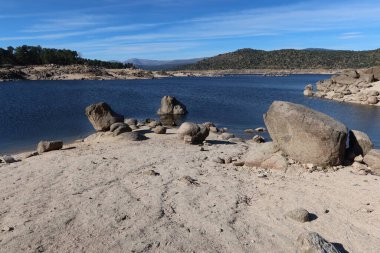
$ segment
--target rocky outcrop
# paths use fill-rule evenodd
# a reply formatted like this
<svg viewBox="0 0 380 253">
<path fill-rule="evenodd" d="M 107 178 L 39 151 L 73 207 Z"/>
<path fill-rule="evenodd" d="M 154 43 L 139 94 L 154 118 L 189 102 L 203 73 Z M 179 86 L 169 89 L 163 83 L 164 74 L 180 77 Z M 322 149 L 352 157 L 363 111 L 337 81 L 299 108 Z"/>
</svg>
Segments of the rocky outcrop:
<svg viewBox="0 0 380 253">
<path fill-rule="evenodd" d="M 321 236 L 318 233 L 314 232 L 305 232 L 298 236 L 297 242 L 298 246 L 297 247 L 296 253 L 340 253 L 343 251 L 338 250 L 333 244 L 327 241 Z"/>
<path fill-rule="evenodd" d="M 164 96 L 161 101 L 161 106 L 158 111 L 157 114 L 162 115 L 172 114 L 175 115 L 183 115 L 187 113 L 186 107 L 174 97 L 168 96 Z"/>
<path fill-rule="evenodd" d="M 110 128 L 112 124 L 119 122 L 124 122 L 124 117 L 114 112 L 113 111 L 109 105 L 103 102 L 98 103 L 90 105 L 85 110 L 86 115 L 88 118 L 90 122 L 97 131 L 108 131 Z"/>
<path fill-rule="evenodd" d="M 313 86 L 310 84 L 309 84 L 305 87 L 304 92 L 304 96 L 308 96 L 309 97 L 313 96 Z"/>
<path fill-rule="evenodd" d="M 313 110 L 302 105 L 280 101 L 273 102 L 268 111 L 264 116 L 264 120 L 270 135 L 275 145 L 287 155 L 292 158 L 304 164 L 309 163 L 319 166 L 329 165 L 333 166 L 342 164 L 345 156 L 345 148 L 347 136 L 347 129 L 345 125 L 320 112 Z"/>
<path fill-rule="evenodd" d="M 37 148 L 37 152 L 40 154 L 46 152 L 52 151 L 54 150 L 58 150 L 62 149 L 63 145 L 63 142 L 61 141 L 40 141 L 38 144 Z"/>
<path fill-rule="evenodd" d="M 350 70 L 334 76 L 330 79 L 317 82 L 316 86 L 317 92 L 314 93 L 314 96 L 322 98 L 331 99 L 343 102 L 347 102 L 364 104 L 371 105 L 376 105 L 380 106 L 379 100 L 380 100 L 379 94 L 380 90 L 380 67 L 373 67 L 373 68 L 357 70 Z"/>
<path fill-rule="evenodd" d="M 198 125 L 194 123 L 190 122 L 186 122 L 181 125 L 177 131 L 177 134 L 179 138 L 190 144 L 201 144 L 206 139 L 209 134 L 209 130 L 206 126 L 202 125 Z"/>
</svg>

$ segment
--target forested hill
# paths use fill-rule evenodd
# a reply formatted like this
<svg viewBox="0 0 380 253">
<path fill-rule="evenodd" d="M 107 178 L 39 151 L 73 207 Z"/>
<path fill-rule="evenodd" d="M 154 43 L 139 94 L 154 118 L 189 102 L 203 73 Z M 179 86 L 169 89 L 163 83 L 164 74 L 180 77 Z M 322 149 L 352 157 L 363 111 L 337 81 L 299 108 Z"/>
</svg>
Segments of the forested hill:
<svg viewBox="0 0 380 253">
<path fill-rule="evenodd" d="M 380 49 L 368 51 L 348 51 L 340 50 L 310 49 L 299 50 L 289 49 L 268 51 L 248 49 L 241 49 L 234 52 L 218 55 L 198 62 L 194 64 L 188 65 L 184 68 L 195 70 L 209 70 L 232 69 L 321 69 L 334 69 L 357 68 L 362 68 L 376 66 L 380 65 Z"/>
<path fill-rule="evenodd" d="M 25 66 L 32 65 L 56 64 L 59 65 L 83 64 L 84 65 L 95 66 L 107 68 L 130 68 L 134 65 L 130 63 L 113 62 L 107 61 L 93 60 L 82 58 L 77 51 L 62 49 L 43 48 L 39 46 L 30 46 L 24 45 L 19 47 L 14 48 L 10 46 L 5 49 L 0 48 L 0 66 L 19 65 Z"/>
</svg>

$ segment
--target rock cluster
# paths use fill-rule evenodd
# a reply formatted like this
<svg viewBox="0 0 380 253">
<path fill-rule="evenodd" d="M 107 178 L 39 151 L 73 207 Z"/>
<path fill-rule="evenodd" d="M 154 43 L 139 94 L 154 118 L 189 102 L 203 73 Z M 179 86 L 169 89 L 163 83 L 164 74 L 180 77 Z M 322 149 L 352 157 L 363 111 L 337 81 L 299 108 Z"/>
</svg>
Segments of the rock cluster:
<svg viewBox="0 0 380 253">
<path fill-rule="evenodd" d="M 334 76 L 330 79 L 317 82 L 316 87 L 317 91 L 311 95 L 322 98 L 331 99 L 339 101 L 372 105 L 380 105 L 380 67 L 373 67 L 368 69 L 354 70 L 350 70 Z"/>
<path fill-rule="evenodd" d="M 334 170 L 342 168 L 345 166 L 350 166 L 354 173 L 363 175 L 368 174 L 380 175 L 380 150 L 373 149 L 373 144 L 370 139 L 365 133 L 355 130 L 350 130 L 348 135 L 347 127 L 341 123 L 322 113 L 315 111 L 304 106 L 282 101 L 274 101 L 264 116 L 264 120 L 273 142 L 268 142 L 260 141 L 258 137 L 254 138 L 245 157 L 245 166 L 278 170 L 286 170 L 293 166 L 306 169 L 310 172 L 324 170 L 327 168 Z M 348 136 L 348 146 L 346 149 L 347 138 Z"/>
<path fill-rule="evenodd" d="M 118 122 L 124 122 L 124 117 L 114 112 L 108 104 L 104 102 L 100 102 L 100 103 L 89 105 L 85 110 L 85 112 L 90 122 L 97 131 L 106 131 L 110 130 L 111 125 Z"/>
</svg>

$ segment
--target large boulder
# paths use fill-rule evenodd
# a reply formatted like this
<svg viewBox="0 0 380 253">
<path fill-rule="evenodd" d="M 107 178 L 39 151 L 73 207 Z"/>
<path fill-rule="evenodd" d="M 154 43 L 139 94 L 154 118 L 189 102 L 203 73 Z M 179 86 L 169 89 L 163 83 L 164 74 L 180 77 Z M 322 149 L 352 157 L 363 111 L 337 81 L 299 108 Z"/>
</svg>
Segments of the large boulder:
<svg viewBox="0 0 380 253">
<path fill-rule="evenodd" d="M 275 145 L 290 157 L 303 163 L 312 163 L 318 166 L 331 165 L 339 165 L 343 163 L 345 154 L 345 147 L 347 136 L 347 127 L 341 123 L 322 113 L 298 104 L 280 101 L 273 102 L 268 111 L 264 116 L 264 120 L 270 135 Z"/>
<path fill-rule="evenodd" d="M 46 152 L 52 151 L 54 150 L 58 150 L 62 149 L 63 145 L 63 142 L 61 141 L 40 141 L 38 144 L 37 148 L 37 152 L 40 154 Z"/>
<path fill-rule="evenodd" d="M 376 174 L 380 175 L 380 149 L 371 149 L 364 157 L 364 161 L 368 166 L 376 171 Z"/>
<path fill-rule="evenodd" d="M 179 138 L 183 140 L 187 143 L 194 144 L 201 144 L 206 139 L 209 134 L 209 130 L 206 126 L 202 125 L 198 125 L 194 123 L 190 122 L 186 122 L 181 125 L 177 131 L 177 134 Z"/>
<path fill-rule="evenodd" d="M 182 115 L 187 113 L 186 107 L 174 97 L 168 96 L 164 96 L 161 101 L 161 106 L 158 111 L 157 114 L 162 115 L 170 114 L 177 115 Z"/>
<path fill-rule="evenodd" d="M 374 146 L 368 135 L 363 132 L 356 130 L 351 130 L 349 133 L 349 152 L 353 154 L 354 156 L 355 157 L 360 155 L 365 156 L 373 147 Z"/>
<path fill-rule="evenodd" d="M 85 110 L 85 112 L 90 122 L 97 131 L 107 131 L 109 130 L 111 125 L 118 122 L 124 122 L 124 117 L 114 112 L 113 111 L 107 103 L 101 102 L 100 103 L 89 105 Z"/>
</svg>

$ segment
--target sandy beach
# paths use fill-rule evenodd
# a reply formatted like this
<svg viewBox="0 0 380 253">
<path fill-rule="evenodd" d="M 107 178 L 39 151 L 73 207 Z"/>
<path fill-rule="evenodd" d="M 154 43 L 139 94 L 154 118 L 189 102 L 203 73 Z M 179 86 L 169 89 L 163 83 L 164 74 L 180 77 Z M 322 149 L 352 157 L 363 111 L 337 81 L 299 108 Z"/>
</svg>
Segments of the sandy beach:
<svg viewBox="0 0 380 253">
<path fill-rule="evenodd" d="M 84 140 L 65 146 L 62 150 L 45 153 L 10 164 L 0 164 L 0 190 L 1 194 L 0 217 L 0 252 L 296 252 L 298 234 L 307 231 L 314 231 L 348 252 L 380 252 L 380 202 L 378 196 L 380 190 L 379 177 L 371 175 L 357 175 L 349 166 L 336 170 L 310 172 L 297 166 L 282 170 L 268 170 L 215 163 L 214 159 L 218 157 L 241 161 L 254 143 L 249 141 L 234 143 L 222 141 L 213 132 L 209 135 L 202 151 L 200 146 L 186 144 L 177 138 L 175 129 L 168 129 L 167 135 L 159 135 L 146 130 L 139 130 L 149 139 L 135 142 L 124 139 L 120 136 L 114 137 L 107 133 L 97 133 Z M 286 212 L 299 207 L 306 209 L 317 217 L 310 222 L 300 223 L 284 216 Z M 21 158 L 26 154 L 18 154 L 15 158 Z"/>
</svg>

